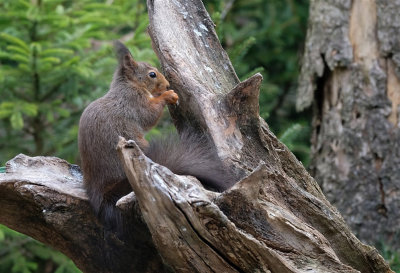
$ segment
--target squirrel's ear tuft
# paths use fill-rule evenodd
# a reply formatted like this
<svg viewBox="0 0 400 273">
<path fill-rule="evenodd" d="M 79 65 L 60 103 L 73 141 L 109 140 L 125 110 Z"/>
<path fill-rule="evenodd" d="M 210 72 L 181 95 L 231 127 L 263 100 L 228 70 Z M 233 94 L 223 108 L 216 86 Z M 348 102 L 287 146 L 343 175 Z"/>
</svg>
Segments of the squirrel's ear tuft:
<svg viewBox="0 0 400 273">
<path fill-rule="evenodd" d="M 121 42 L 117 40 L 116 39 L 113 43 L 117 58 L 120 65 L 134 69 L 137 65 L 136 61 L 133 58 L 128 48 Z"/>
</svg>

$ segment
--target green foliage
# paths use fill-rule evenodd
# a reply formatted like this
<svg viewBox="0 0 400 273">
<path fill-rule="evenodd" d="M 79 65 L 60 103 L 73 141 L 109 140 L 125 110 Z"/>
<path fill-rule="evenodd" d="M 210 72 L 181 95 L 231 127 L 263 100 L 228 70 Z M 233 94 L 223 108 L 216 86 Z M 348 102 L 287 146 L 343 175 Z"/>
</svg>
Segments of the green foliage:
<svg viewBox="0 0 400 273">
<path fill-rule="evenodd" d="M 281 141 L 295 154 L 299 157 L 303 159 L 303 164 L 307 166 L 309 163 L 309 155 L 310 149 L 308 143 L 308 139 L 310 135 L 310 126 L 308 125 L 298 123 L 294 123 L 285 130 L 284 130 L 282 134 L 278 136 Z"/>
<path fill-rule="evenodd" d="M 382 242 L 377 245 L 377 248 L 382 256 L 387 261 L 391 268 L 394 272 L 400 272 L 400 250 L 393 249 L 391 246 L 387 245 L 382 241 Z"/>
<path fill-rule="evenodd" d="M 0 225 L 0 272 L 26 273 L 37 272 L 73 273 L 77 273 L 81 272 L 69 259 L 62 254 L 53 250 L 50 248 L 28 237 L 10 229 L 4 226 Z"/>
<path fill-rule="evenodd" d="M 144 59 L 154 64 L 158 63 L 150 45 L 150 40 L 146 32 L 148 21 L 143 0 L 131 1 L 127 0 L 105 1 L 83 0 L 84 1 L 52 0 L 33 1 L 27 0 L 3 0 L 0 4 L 0 11 L 2 15 L 0 19 L 0 92 L 0 127 L 6 129 L 0 131 L 0 164 L 20 152 L 32 155 L 55 155 L 73 162 L 77 159 L 77 148 L 76 141 L 79 116 L 84 107 L 95 98 L 107 91 L 116 62 L 111 47 L 111 40 L 125 36 L 136 58 Z"/>
</svg>

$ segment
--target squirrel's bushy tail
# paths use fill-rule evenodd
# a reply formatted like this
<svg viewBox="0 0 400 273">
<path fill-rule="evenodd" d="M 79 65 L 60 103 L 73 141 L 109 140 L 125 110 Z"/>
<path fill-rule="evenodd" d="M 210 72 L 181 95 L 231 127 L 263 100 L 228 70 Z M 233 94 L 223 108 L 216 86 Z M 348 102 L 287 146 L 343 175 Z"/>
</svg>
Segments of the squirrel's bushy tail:
<svg viewBox="0 0 400 273">
<path fill-rule="evenodd" d="M 161 137 L 157 137 L 151 140 L 149 147 L 145 152 L 146 156 L 155 162 L 168 168 L 174 173 L 180 175 L 190 175 L 196 177 L 206 188 L 218 191 L 223 191 L 230 187 L 233 183 L 233 176 L 226 170 L 225 170 L 214 149 L 211 147 L 206 138 L 189 132 L 184 131 L 179 136 L 176 134 L 171 134 Z"/>
</svg>

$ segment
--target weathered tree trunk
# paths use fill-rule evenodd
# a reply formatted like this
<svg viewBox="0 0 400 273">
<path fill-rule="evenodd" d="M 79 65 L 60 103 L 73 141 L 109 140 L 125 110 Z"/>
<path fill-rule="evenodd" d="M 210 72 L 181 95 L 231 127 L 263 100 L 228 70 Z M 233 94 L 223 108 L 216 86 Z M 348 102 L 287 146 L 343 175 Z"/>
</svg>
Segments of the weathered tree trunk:
<svg viewBox="0 0 400 273">
<path fill-rule="evenodd" d="M 53 158 L 21 158 L 31 167 L 23 168 L 18 157 L 7 164 L 7 174 L 0 174 L 0 221 L 51 245 L 69 255 L 83 271 L 88 272 L 271 272 L 279 273 L 292 272 L 393 272 L 374 248 L 364 245 L 352 234 L 335 208 L 327 201 L 314 180 L 292 154 L 269 130 L 267 125 L 258 115 L 258 99 L 261 76 L 257 74 L 244 82 L 239 82 L 228 58 L 218 42 L 212 22 L 200 0 L 149 0 L 150 32 L 165 72 L 173 87 L 180 95 L 180 104 L 172 113 L 178 128 L 191 127 L 205 132 L 225 166 L 233 171 L 239 181 L 230 189 L 222 193 L 209 192 L 203 188 L 195 178 L 176 175 L 145 157 L 134 142 L 121 139 L 118 146 L 120 156 L 134 193 L 119 201 L 118 205 L 132 221 L 133 237 L 127 241 L 120 241 L 102 227 L 92 216 L 78 177 L 73 176 L 68 165 Z M 41 169 L 37 163 L 41 160 L 48 160 Z"/>
<path fill-rule="evenodd" d="M 365 242 L 374 244 L 381 240 L 398 248 L 400 244 L 400 143 L 399 116 L 400 88 L 400 0 L 383 1 L 367 0 L 344 1 L 340 0 L 330 1 L 316 0 L 311 2 L 309 25 L 299 89 L 298 104 L 299 109 L 307 107 L 314 101 L 314 112 L 312 146 L 312 173 L 321 186 L 328 199 L 338 208 L 355 234 Z"/>
<path fill-rule="evenodd" d="M 131 219 L 133 234 L 132 239 L 128 242 L 122 242 L 113 234 L 109 234 L 97 220 L 92 211 L 82 184 L 82 177 L 78 166 L 69 164 L 64 160 L 53 157 L 30 157 L 20 154 L 6 164 L 7 172 L 0 174 L 0 223 L 20 232 L 28 235 L 62 252 L 73 260 L 76 265 L 84 272 L 163 272 L 164 266 L 155 248 L 148 230 L 142 219 L 134 199 L 129 201 L 127 209 L 126 202 L 120 205 L 135 216 Z"/>
</svg>

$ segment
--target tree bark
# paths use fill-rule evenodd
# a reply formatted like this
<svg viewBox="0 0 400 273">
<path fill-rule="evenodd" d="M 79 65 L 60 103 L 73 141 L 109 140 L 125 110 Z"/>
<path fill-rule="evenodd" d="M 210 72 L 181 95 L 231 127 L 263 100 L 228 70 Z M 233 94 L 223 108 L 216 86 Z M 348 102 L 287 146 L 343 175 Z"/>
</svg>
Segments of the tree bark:
<svg viewBox="0 0 400 273">
<path fill-rule="evenodd" d="M 311 272 L 393 272 L 374 248 L 364 245 L 351 233 L 338 212 L 325 198 L 317 184 L 291 152 L 271 133 L 266 123 L 259 117 L 258 100 L 261 75 L 257 74 L 242 83 L 238 81 L 229 59 L 219 43 L 212 22 L 200 0 L 149 0 L 150 33 L 167 77 L 180 97 L 180 105 L 171 111 L 178 129 L 190 127 L 207 135 L 224 165 L 234 173 L 237 179 L 232 181 L 233 187 L 222 193 L 211 192 L 204 189 L 195 178 L 176 175 L 147 158 L 132 140 L 121 139 L 118 145 L 119 154 L 134 193 L 117 202 L 128 220 L 132 221 L 132 239 L 121 241 L 102 227 L 93 216 L 81 187 L 81 178 L 72 175 L 68 163 L 52 158 L 22 158 L 30 164 L 27 168 L 21 167 L 18 157 L 7 164 L 7 174 L 0 174 L 0 221 L 51 245 L 69 255 L 84 272 Z M 38 160 L 45 160 L 44 168 L 31 172 L 38 167 Z M 19 190 L 16 183 L 25 180 L 23 190 Z M 26 205 L 33 210 L 24 212 Z M 55 212 L 46 218 L 48 211 Z M 147 261 L 143 266 L 141 259 Z M 74 244 L 67 244 L 70 239 Z"/>
<path fill-rule="evenodd" d="M 311 171 L 329 200 L 337 207 L 357 236 L 365 242 L 372 244 L 383 241 L 396 248 L 400 248 L 400 172 L 398 167 L 400 162 L 400 141 L 399 118 L 400 90 L 400 0 L 386 1 L 363 0 L 349 1 L 327 1 L 317 0 L 311 2 L 309 26 L 300 80 L 298 103 L 300 109 L 310 106 L 313 101 L 314 109 Z"/>
</svg>

